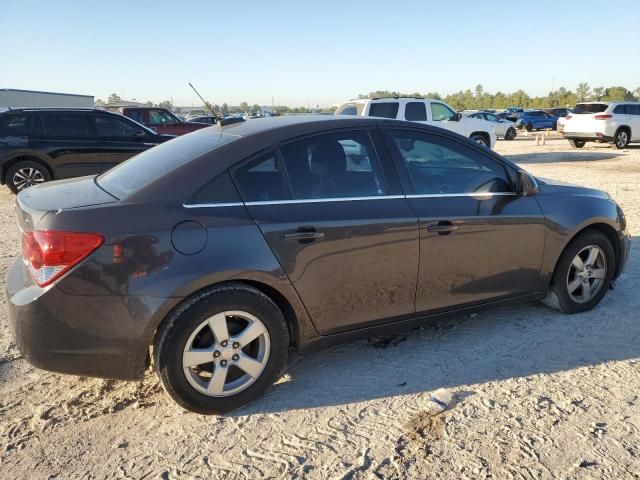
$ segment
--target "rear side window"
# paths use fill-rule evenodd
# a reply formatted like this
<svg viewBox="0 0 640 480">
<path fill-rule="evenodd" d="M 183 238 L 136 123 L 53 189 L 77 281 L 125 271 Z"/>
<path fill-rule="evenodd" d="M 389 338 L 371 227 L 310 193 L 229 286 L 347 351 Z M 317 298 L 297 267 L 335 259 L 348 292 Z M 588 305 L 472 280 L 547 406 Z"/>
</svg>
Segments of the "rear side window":
<svg viewBox="0 0 640 480">
<path fill-rule="evenodd" d="M 228 172 L 224 172 L 218 176 L 199 191 L 188 203 L 191 204 L 211 204 L 232 203 L 239 202 L 240 198 Z"/>
<path fill-rule="evenodd" d="M 144 118 L 143 111 L 139 110 L 126 110 L 126 116 L 139 123 L 144 124 Z"/>
<path fill-rule="evenodd" d="M 210 133 L 207 129 L 202 129 L 189 135 L 178 137 L 154 147 L 139 154 L 120 164 L 98 177 L 97 182 L 103 189 L 120 199 L 125 198 L 198 157 L 234 140 L 241 138 L 234 135 Z"/>
<path fill-rule="evenodd" d="M 342 133 L 319 135 L 285 145 L 281 149 L 283 161 L 288 174 L 295 199 L 337 198 L 384 195 L 384 191 L 373 147 L 366 131 L 355 131 Z"/>
<path fill-rule="evenodd" d="M 0 134 L 3 136 L 17 136 L 15 137 L 27 136 L 29 132 L 29 116 L 26 114 L 9 114 L 0 117 Z"/>
<path fill-rule="evenodd" d="M 397 117 L 399 106 L 399 102 L 384 102 L 380 103 L 372 103 L 370 106 L 368 116 L 375 117 L 380 117 L 394 119 Z"/>
<path fill-rule="evenodd" d="M 406 104 L 405 113 L 405 119 L 409 121 L 426 121 L 427 119 L 426 108 L 424 102 L 410 102 Z"/>
<path fill-rule="evenodd" d="M 82 137 L 89 136 L 88 123 L 86 114 L 72 113 L 48 113 L 42 115 L 45 135 L 56 137 Z"/>
<path fill-rule="evenodd" d="M 400 157 L 406 166 L 416 194 L 442 195 L 447 194 L 502 192 L 510 192 L 511 188 L 505 171 L 502 165 L 472 149 L 461 144 L 420 132 L 390 131 L 389 134 Z"/>
<path fill-rule="evenodd" d="M 586 114 L 601 113 L 608 109 L 608 104 L 596 103 L 584 103 L 582 104 L 577 104 L 573 110 L 573 114 Z"/>
<path fill-rule="evenodd" d="M 284 173 L 280 167 L 277 156 L 275 152 L 270 152 L 246 163 L 235 169 L 233 173 L 234 180 L 244 200 L 248 202 L 255 201 L 277 201 L 290 199 L 286 184 Z"/>
</svg>

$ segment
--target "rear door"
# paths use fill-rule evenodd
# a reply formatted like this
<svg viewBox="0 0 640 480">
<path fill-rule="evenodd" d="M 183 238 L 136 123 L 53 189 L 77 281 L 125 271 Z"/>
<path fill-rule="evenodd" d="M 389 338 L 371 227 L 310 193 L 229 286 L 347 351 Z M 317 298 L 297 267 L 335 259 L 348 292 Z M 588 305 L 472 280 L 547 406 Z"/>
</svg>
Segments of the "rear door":
<svg viewBox="0 0 640 480">
<path fill-rule="evenodd" d="M 390 161 L 381 164 L 369 131 L 362 129 L 310 136 L 284 145 L 277 151 L 271 151 L 252 159 L 232 171 L 234 180 L 249 210 L 301 298 L 319 332 L 325 334 L 387 321 L 391 318 L 413 313 L 418 262 L 418 241 L 417 220 L 401 192 Z"/>
<path fill-rule="evenodd" d="M 479 148 L 436 134 L 400 129 L 385 128 L 384 136 L 396 162 L 410 206 L 419 218 L 420 242 L 420 262 L 416 300 L 416 311 L 439 311 L 543 290 L 540 274 L 545 234 L 544 218 L 535 197 L 524 197 L 515 193 L 505 166 Z"/>
<path fill-rule="evenodd" d="M 640 141 L 640 104 L 626 104 L 627 117 L 631 130 L 631 137 L 633 141 Z"/>
<path fill-rule="evenodd" d="M 89 123 L 88 112 L 77 111 L 61 112 L 45 112 L 40 113 L 41 125 L 34 132 L 31 142 L 33 146 L 46 152 L 52 159 L 52 166 L 54 170 L 54 179 L 68 178 L 101 173 L 101 147 L 95 131 Z"/>
</svg>

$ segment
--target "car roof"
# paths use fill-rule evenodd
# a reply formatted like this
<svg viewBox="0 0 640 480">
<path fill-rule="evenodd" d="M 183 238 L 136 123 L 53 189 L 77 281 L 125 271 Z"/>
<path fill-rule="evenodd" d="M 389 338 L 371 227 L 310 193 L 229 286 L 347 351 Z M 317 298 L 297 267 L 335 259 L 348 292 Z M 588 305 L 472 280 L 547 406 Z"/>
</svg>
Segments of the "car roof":
<svg viewBox="0 0 640 480">
<path fill-rule="evenodd" d="M 40 108 L 11 108 L 5 111 L 10 112 L 85 112 L 83 113 L 89 112 L 109 114 L 111 115 L 116 113 L 105 110 L 96 108 L 88 108 L 66 107 L 44 107 Z"/>
</svg>

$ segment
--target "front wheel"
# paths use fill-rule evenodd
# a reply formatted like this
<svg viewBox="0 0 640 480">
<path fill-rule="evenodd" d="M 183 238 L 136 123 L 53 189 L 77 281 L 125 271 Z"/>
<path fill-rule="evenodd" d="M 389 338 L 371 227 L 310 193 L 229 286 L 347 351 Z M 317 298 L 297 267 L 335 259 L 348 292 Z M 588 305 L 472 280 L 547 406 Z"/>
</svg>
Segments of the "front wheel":
<svg viewBox="0 0 640 480">
<path fill-rule="evenodd" d="M 614 138 L 614 144 L 617 149 L 623 149 L 627 147 L 629 143 L 630 139 L 629 138 L 629 134 L 627 130 L 622 129 L 617 132 Z"/>
<path fill-rule="evenodd" d="M 256 289 L 240 284 L 235 284 L 212 289 L 191 299 L 167 320 L 156 339 L 154 355 L 156 369 L 165 390 L 182 408 L 201 414 L 222 414 L 258 398 L 280 374 L 287 358 L 289 343 L 288 329 L 281 311 L 268 297 Z"/>
<path fill-rule="evenodd" d="M 615 267 L 615 255 L 613 247 L 607 237 L 599 231 L 589 230 L 572 240 L 562 254 L 556 266 L 548 295 L 544 300 L 547 305 L 554 307 L 565 313 L 577 313 L 592 309 L 601 301 L 610 285 L 613 278 Z"/>
<path fill-rule="evenodd" d="M 516 138 L 517 133 L 514 127 L 509 127 L 505 135 L 505 140 L 512 140 Z"/>
<path fill-rule="evenodd" d="M 469 138 L 473 141 L 487 148 L 491 148 L 487 140 L 484 135 L 480 134 L 474 134 Z"/>
<path fill-rule="evenodd" d="M 531 132 L 533 129 L 533 125 L 531 124 L 527 124 L 525 127 L 525 128 L 527 132 Z"/>
<path fill-rule="evenodd" d="M 26 160 L 17 162 L 8 169 L 5 178 L 5 182 L 8 187 L 13 193 L 17 193 L 29 187 L 43 183 L 51 180 L 51 176 L 46 168 L 41 163 Z"/>
</svg>

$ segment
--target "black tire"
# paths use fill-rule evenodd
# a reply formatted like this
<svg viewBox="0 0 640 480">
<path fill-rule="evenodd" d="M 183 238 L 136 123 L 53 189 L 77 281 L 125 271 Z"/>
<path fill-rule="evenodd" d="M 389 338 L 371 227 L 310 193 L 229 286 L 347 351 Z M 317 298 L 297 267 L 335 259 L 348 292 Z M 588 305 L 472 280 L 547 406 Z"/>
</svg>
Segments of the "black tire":
<svg viewBox="0 0 640 480">
<path fill-rule="evenodd" d="M 51 180 L 51 176 L 47 168 L 38 162 L 27 160 L 15 162 L 7 171 L 5 177 L 5 182 L 7 186 L 12 192 L 16 194 L 20 191 L 33 185 L 46 182 Z M 20 182 L 19 178 L 26 178 L 23 183 Z M 26 172 L 32 172 L 28 176 Z M 30 178 L 25 177 L 30 176 Z"/>
<path fill-rule="evenodd" d="M 514 140 L 517 135 L 516 129 L 512 127 L 509 127 L 505 134 L 505 140 Z"/>
<path fill-rule="evenodd" d="M 193 412 L 204 414 L 222 414 L 239 407 L 258 398 L 280 375 L 287 359 L 289 344 L 289 333 L 283 314 L 272 300 L 257 289 L 241 284 L 231 284 L 210 289 L 197 295 L 186 302 L 169 317 L 157 334 L 154 349 L 154 362 L 157 373 L 165 390 L 174 401 L 184 408 Z M 201 323 L 217 313 L 231 310 L 240 310 L 256 316 L 266 328 L 270 342 L 269 354 L 264 369 L 254 381 L 245 389 L 227 396 L 210 396 L 200 392 L 188 381 L 182 365 L 182 354 L 190 337 Z"/>
<path fill-rule="evenodd" d="M 531 124 L 527 124 L 525 127 L 525 128 L 527 132 L 531 132 L 533 129 L 533 125 Z"/>
<path fill-rule="evenodd" d="M 614 146 L 618 149 L 623 149 L 627 147 L 630 141 L 630 135 L 628 129 L 620 128 L 616 133 L 614 137 Z"/>
<path fill-rule="evenodd" d="M 571 241 L 558 260 L 551 283 L 549 292 L 544 303 L 567 314 L 571 314 L 590 310 L 600 302 L 609 288 L 614 275 L 616 262 L 614 249 L 606 235 L 596 230 L 586 230 Z M 573 259 L 585 248 L 593 245 L 599 247 L 604 254 L 606 267 L 606 273 L 599 289 L 590 300 L 584 303 L 577 303 L 569 293 L 568 280 L 572 265 Z"/>
<path fill-rule="evenodd" d="M 490 145 L 487 139 L 484 134 L 475 133 L 470 136 L 470 139 L 475 142 L 482 145 L 487 148 L 490 148 Z"/>
<path fill-rule="evenodd" d="M 586 142 L 581 140 L 569 140 L 569 143 L 572 148 L 582 148 L 585 146 Z"/>
</svg>

